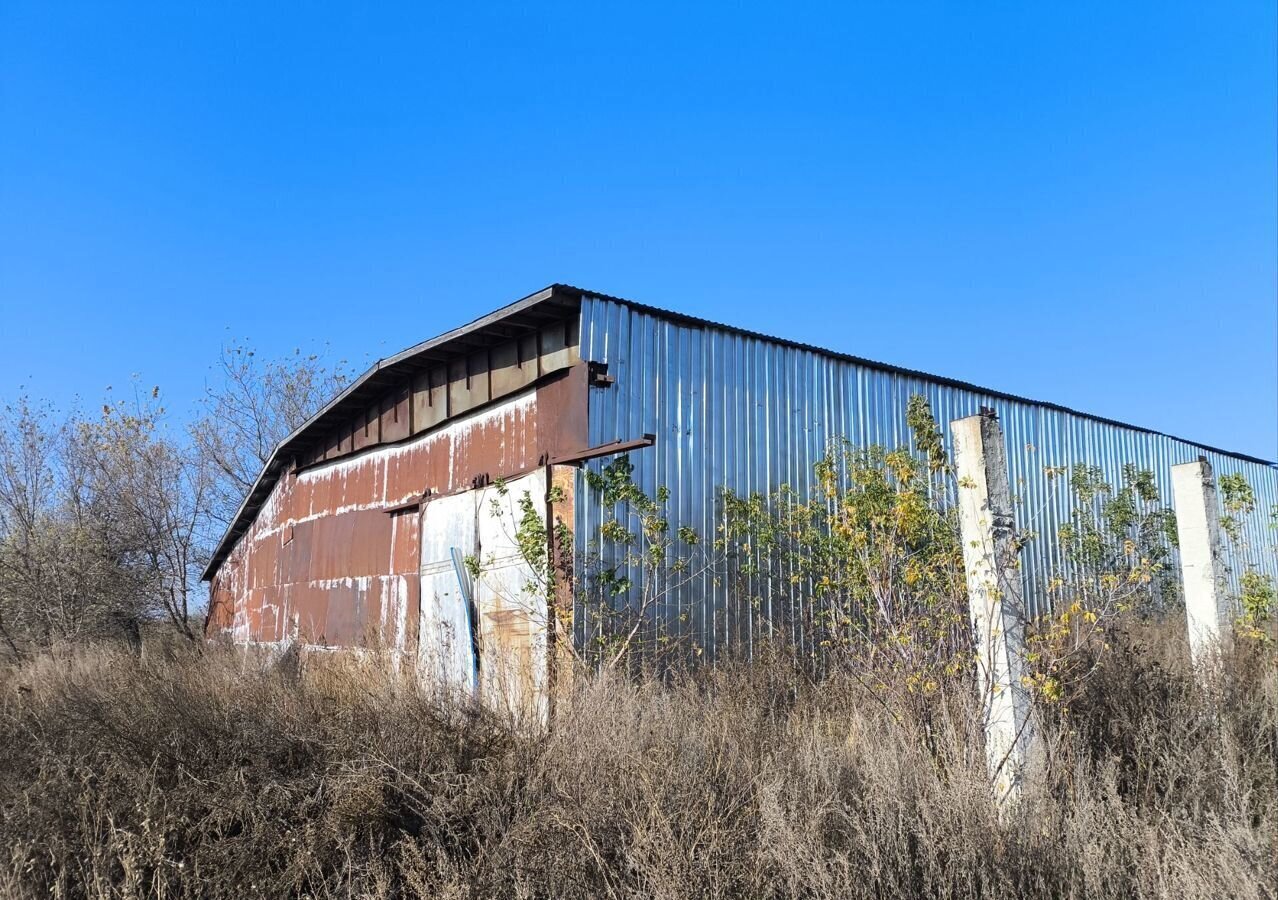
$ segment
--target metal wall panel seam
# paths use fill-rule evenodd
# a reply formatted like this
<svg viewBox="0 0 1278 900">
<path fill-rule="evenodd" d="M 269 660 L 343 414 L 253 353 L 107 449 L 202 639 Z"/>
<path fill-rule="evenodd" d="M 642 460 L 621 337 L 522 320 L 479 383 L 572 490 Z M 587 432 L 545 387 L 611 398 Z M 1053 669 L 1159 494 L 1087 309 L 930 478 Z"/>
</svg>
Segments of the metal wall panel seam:
<svg viewBox="0 0 1278 900">
<path fill-rule="evenodd" d="M 1011 478 L 1018 501 L 1018 525 L 1039 533 L 1026 549 L 1026 573 L 1034 613 L 1045 612 L 1044 578 L 1064 563 L 1056 532 L 1071 516 L 1070 475 L 1048 481 L 1043 466 L 1097 465 L 1117 488 L 1126 461 L 1152 471 L 1163 502 L 1171 506 L 1170 465 L 1205 455 L 1220 476 L 1243 473 L 1256 493 L 1256 510 L 1241 523 L 1246 554 L 1231 551 L 1230 584 L 1237 591 L 1244 554 L 1268 574 L 1278 576 L 1278 556 L 1272 552 L 1276 534 L 1266 521 L 1278 498 L 1278 468 L 1212 451 L 1162 435 L 1100 421 L 1058 409 L 1006 399 L 707 326 L 664 320 L 658 315 L 587 295 L 581 305 L 582 358 L 607 363 L 618 380 L 611 388 L 589 390 L 589 428 L 592 445 L 652 431 L 659 436 L 656 448 L 632 454 L 636 481 L 647 492 L 663 484 L 671 490 L 672 528 L 688 523 L 712 542 L 722 520 L 718 492 L 725 486 L 743 494 L 770 492 L 787 483 L 802 493 L 812 487 L 812 468 L 832 439 L 846 437 L 862 447 L 877 443 L 890 448 L 908 441 L 905 408 L 911 393 L 924 394 L 948 439 L 948 422 L 988 406 L 996 408 L 1005 429 Z M 675 615 L 688 614 L 687 626 L 702 635 L 712 656 L 738 638 L 754 642 L 754 621 L 742 628 L 730 585 L 707 576 L 701 584 L 688 584 L 669 600 Z M 776 623 L 775 599 L 805 603 L 807 598 L 789 596 L 782 573 L 771 571 L 749 582 L 750 593 L 764 597 L 764 620 Z M 594 540 L 607 513 L 584 487 L 577 495 L 578 551 Z M 800 605 L 789 625 L 793 639 L 802 646 L 809 637 L 799 625 L 814 611 Z M 587 466 L 598 472 L 608 460 L 593 460 Z"/>
</svg>

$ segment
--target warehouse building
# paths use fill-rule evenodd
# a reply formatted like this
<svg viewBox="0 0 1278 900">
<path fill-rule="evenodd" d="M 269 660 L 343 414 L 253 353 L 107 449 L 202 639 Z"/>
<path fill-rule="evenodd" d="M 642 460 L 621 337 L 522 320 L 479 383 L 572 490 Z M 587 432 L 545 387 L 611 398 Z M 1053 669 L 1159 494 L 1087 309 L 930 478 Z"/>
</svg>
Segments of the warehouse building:
<svg viewBox="0 0 1278 900">
<path fill-rule="evenodd" d="M 1008 466 L 1023 508 L 1035 510 L 1036 530 L 1050 535 L 1069 517 L 1069 495 L 1042 475 L 1045 467 L 1098 466 L 1116 483 L 1126 462 L 1152 471 L 1170 501 L 1170 466 L 1206 456 L 1218 475 L 1241 473 L 1257 493 L 1256 509 L 1242 523 L 1242 539 L 1269 574 L 1278 575 L 1269 518 L 1278 501 L 1278 469 L 1274 464 L 1068 409 L 726 326 L 564 285 L 553 285 L 464 326 L 380 361 L 277 447 L 218 546 L 204 576 L 211 584 L 207 636 L 278 649 L 382 648 L 420 673 L 423 680 L 477 690 L 487 701 L 545 709 L 558 651 L 589 641 L 589 622 L 563 579 L 549 604 L 528 589 L 536 575 L 518 544 L 519 499 L 526 493 L 548 523 L 547 551 L 555 570 L 566 571 L 597 548 L 599 528 L 610 512 L 583 476 L 627 452 L 638 484 L 650 493 L 667 486 L 672 522 L 713 535 L 721 515 L 718 499 L 724 487 L 741 494 L 811 486 L 813 466 L 834 438 L 893 447 L 909 442 L 905 409 L 910 395 L 924 395 L 942 426 L 987 407 L 996 410 L 1006 435 Z M 729 582 L 709 577 L 685 586 L 654 610 L 712 653 L 754 637 L 739 619 Z M 1043 540 L 1026 547 L 1026 573 L 1031 582 L 1058 562 L 1055 541 Z"/>
</svg>

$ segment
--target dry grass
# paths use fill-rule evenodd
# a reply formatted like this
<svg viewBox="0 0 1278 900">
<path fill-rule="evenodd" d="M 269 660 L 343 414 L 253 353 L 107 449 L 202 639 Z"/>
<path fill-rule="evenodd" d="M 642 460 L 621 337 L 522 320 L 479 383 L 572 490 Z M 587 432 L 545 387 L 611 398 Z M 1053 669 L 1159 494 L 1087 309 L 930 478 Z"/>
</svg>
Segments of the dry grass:
<svg viewBox="0 0 1278 900">
<path fill-rule="evenodd" d="M 1145 627 L 1122 637 L 1065 719 L 1051 726 L 1052 775 L 1003 823 L 990 806 L 980 751 L 961 703 L 879 701 L 840 679 L 798 688 L 783 657 L 662 682 L 582 679 L 570 710 L 547 736 L 516 735 L 482 716 L 439 710 L 414 693 L 365 673 L 301 682 L 282 671 L 249 670 L 233 653 L 155 655 L 141 662 L 108 646 L 50 654 L 4 672 L 0 718 L 0 892 L 13 896 L 171 897 L 388 896 L 495 897 L 1272 897 L 1278 870 L 1278 680 L 1271 657 L 1253 653 L 1234 657 L 1211 703 L 1188 680 L 1176 637 Z"/>
</svg>

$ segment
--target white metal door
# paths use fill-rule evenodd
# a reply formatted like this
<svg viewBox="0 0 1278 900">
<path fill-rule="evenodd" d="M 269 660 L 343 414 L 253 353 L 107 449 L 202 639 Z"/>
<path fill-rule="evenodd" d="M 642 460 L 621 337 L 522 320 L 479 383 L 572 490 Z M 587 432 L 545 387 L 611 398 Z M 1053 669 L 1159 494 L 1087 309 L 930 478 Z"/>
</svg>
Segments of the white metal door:
<svg viewBox="0 0 1278 900">
<path fill-rule="evenodd" d="M 537 552 L 544 552 L 544 543 L 520 548 L 519 535 L 525 515 L 534 515 L 544 530 L 546 511 L 546 483 L 543 469 L 505 483 L 502 487 L 489 486 L 481 490 L 477 509 L 478 521 L 480 573 L 475 586 L 475 600 L 479 613 L 481 656 L 480 671 L 481 693 L 484 704 L 524 722 L 545 722 L 548 715 L 548 601 L 544 575 L 533 566 Z M 526 507 L 521 501 L 526 497 L 530 502 Z"/>
<path fill-rule="evenodd" d="M 445 696 L 474 697 L 477 685 L 471 618 L 454 557 L 454 548 L 460 557 L 473 557 L 476 552 L 476 490 L 429 500 L 423 509 L 421 549 L 421 605 L 418 654 L 420 675 L 425 685 Z"/>
</svg>

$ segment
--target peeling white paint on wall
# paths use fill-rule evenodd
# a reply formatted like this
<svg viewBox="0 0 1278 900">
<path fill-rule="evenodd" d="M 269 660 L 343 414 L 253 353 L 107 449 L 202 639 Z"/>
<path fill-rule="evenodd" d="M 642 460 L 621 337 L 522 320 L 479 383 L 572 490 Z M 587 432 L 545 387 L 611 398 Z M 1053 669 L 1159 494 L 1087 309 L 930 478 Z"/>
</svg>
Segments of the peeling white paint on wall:
<svg viewBox="0 0 1278 900">
<path fill-rule="evenodd" d="M 413 609 L 421 580 L 416 565 L 421 534 L 413 533 L 410 546 L 404 528 L 418 528 L 419 517 L 392 516 L 386 532 L 379 532 L 372 562 L 365 557 L 358 571 L 391 573 L 408 565 L 413 573 L 353 575 L 314 579 L 289 547 L 293 528 L 346 515 L 382 512 L 416 501 L 426 487 L 447 492 L 469 481 L 470 473 L 455 471 L 476 453 L 485 466 L 525 465 L 527 449 L 535 439 L 537 391 L 532 388 L 401 443 L 371 448 L 357 455 L 319 464 L 278 480 L 247 533 L 233 547 L 217 584 L 228 636 L 237 644 L 264 647 L 277 643 L 288 646 L 318 641 L 342 645 L 372 641 L 393 655 L 396 667 L 404 653 L 419 656 L 416 637 L 420 629 Z M 351 626 L 341 595 L 348 595 L 358 607 L 357 635 L 348 634 Z M 326 551 L 310 545 L 302 553 Z M 389 533 L 389 547 L 379 546 Z"/>
<path fill-rule="evenodd" d="M 536 400 L 536 390 L 528 390 L 523 393 L 474 413 L 451 420 L 443 427 L 426 433 L 417 439 L 393 446 L 370 450 L 355 456 L 320 464 L 298 473 L 298 481 L 304 482 L 356 472 L 380 462 L 397 461 L 443 440 L 469 437 L 469 432 L 474 428 L 501 423 L 509 413 L 517 413 L 525 416 L 534 407 Z"/>
<path fill-rule="evenodd" d="M 307 515 L 282 519 L 278 517 L 280 499 L 284 492 L 284 480 L 278 482 L 257 518 L 258 522 L 272 522 L 276 524 L 250 532 L 250 540 L 257 541 L 275 536 L 292 527 L 320 519 L 349 513 L 388 508 L 413 501 L 419 494 L 418 489 L 409 489 L 396 497 L 388 497 L 391 465 L 409 460 L 412 455 L 427 450 L 442 441 L 448 441 L 449 469 L 454 467 L 457 447 L 469 445 L 473 429 L 501 423 L 510 414 L 518 415 L 520 428 L 524 426 L 528 415 L 535 405 L 536 391 L 528 391 L 488 408 L 450 422 L 442 428 L 403 444 L 371 450 L 357 456 L 322 464 L 299 473 L 297 479 L 300 484 L 311 484 L 331 479 L 342 488 L 342 502 L 351 477 L 366 473 L 382 481 L 381 497 L 373 501 L 341 503 L 332 508 L 315 511 L 315 494 L 311 495 Z"/>
</svg>

